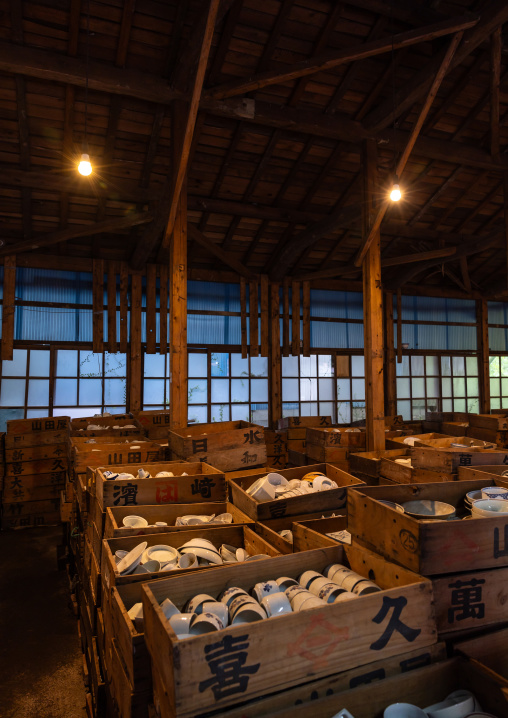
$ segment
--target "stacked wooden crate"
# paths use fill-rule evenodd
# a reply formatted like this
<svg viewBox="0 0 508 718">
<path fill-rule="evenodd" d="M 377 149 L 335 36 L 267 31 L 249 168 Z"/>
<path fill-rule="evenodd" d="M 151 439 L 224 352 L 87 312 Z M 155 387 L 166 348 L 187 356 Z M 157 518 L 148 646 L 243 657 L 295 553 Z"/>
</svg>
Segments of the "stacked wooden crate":
<svg viewBox="0 0 508 718">
<path fill-rule="evenodd" d="M 61 491 L 65 491 L 68 474 L 67 444 L 69 435 L 69 417 L 42 417 L 32 419 L 8 421 L 5 437 L 5 470 L 2 511 L 2 528 L 14 528 L 34 526 L 60 522 Z"/>
<path fill-rule="evenodd" d="M 171 453 L 171 458 L 195 462 L 203 462 L 209 464 L 222 471 L 228 472 L 261 466 L 265 466 L 267 458 L 264 431 L 262 426 L 243 421 L 226 421 L 171 429 L 168 433 L 168 442 Z"/>
<path fill-rule="evenodd" d="M 508 447 L 508 413 L 496 410 L 496 413 L 489 415 L 469 415 L 469 426 L 467 430 L 467 435 L 473 437 L 487 441 L 491 441 L 501 447 Z"/>
<path fill-rule="evenodd" d="M 342 428 L 317 428 L 309 427 L 307 430 L 306 451 L 307 457 L 315 462 L 333 463 L 346 471 L 349 471 L 349 459 L 351 454 L 365 451 L 366 443 L 366 432 L 361 430 Z"/>
<path fill-rule="evenodd" d="M 303 466 L 309 463 L 315 463 L 315 459 L 308 460 L 306 453 L 307 427 L 328 427 L 332 425 L 331 417 L 327 416 L 292 416 L 278 420 L 278 430 L 287 430 L 288 463 L 293 466 Z"/>
<path fill-rule="evenodd" d="M 267 458 L 267 465 L 274 469 L 285 469 L 288 462 L 288 445 L 287 430 L 275 430 L 265 429 L 264 434 Z"/>
<path fill-rule="evenodd" d="M 170 427 L 170 411 L 166 410 L 162 411 L 158 410 L 146 410 L 146 411 L 135 412 L 135 418 L 144 430 L 150 440 L 159 441 L 159 443 L 166 444 L 168 439 L 168 431 Z"/>
</svg>

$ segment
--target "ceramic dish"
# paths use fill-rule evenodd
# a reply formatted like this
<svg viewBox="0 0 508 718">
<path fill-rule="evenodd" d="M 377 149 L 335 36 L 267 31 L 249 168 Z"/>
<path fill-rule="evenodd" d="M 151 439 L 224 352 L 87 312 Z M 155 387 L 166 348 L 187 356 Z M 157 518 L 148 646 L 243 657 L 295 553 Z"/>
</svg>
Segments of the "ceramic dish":
<svg viewBox="0 0 508 718">
<path fill-rule="evenodd" d="M 175 563 L 178 559 L 178 551 L 173 547 L 166 545 L 155 545 L 148 548 L 145 553 L 146 561 L 157 560 L 162 566 L 168 563 Z"/>
<path fill-rule="evenodd" d="M 218 564 L 222 564 L 223 560 L 218 552 L 215 548 L 211 549 L 204 545 L 189 545 L 193 542 L 189 542 L 180 548 L 180 553 L 184 554 L 187 553 L 192 553 L 200 559 L 204 559 L 211 563 Z"/>
<path fill-rule="evenodd" d="M 490 499 L 479 499 L 472 504 L 472 517 L 485 517 L 508 516 L 508 500 Z"/>
<path fill-rule="evenodd" d="M 134 515 L 130 515 L 123 518 L 123 526 L 131 528 L 143 528 L 148 526 L 148 521 L 142 517 Z"/>
<path fill-rule="evenodd" d="M 402 507 L 406 513 L 418 519 L 446 519 L 452 516 L 455 512 L 455 507 L 449 504 L 440 501 L 424 500 L 417 500 L 404 503 Z"/>
<path fill-rule="evenodd" d="M 140 563 L 144 552 L 147 546 L 147 542 L 142 542 L 132 549 L 117 565 L 118 572 L 122 575 L 127 575 L 133 571 Z"/>
<path fill-rule="evenodd" d="M 393 502 L 386 500 L 379 500 L 379 502 L 395 510 L 400 513 L 405 513 L 404 507 L 400 505 L 394 502 Z"/>
</svg>

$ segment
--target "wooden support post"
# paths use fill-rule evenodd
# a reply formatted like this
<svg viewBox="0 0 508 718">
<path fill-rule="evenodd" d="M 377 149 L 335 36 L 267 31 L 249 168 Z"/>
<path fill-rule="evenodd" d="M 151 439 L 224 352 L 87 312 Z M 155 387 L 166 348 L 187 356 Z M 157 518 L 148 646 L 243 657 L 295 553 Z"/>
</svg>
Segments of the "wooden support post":
<svg viewBox="0 0 508 718">
<path fill-rule="evenodd" d="M 103 323 L 104 301 L 104 263 L 102 259 L 93 259 L 93 284 L 92 289 L 93 311 L 93 353 L 99 353 L 103 351 L 103 340 L 104 330 Z"/>
<path fill-rule="evenodd" d="M 292 282 L 291 286 L 292 292 L 292 331 L 291 352 L 293 356 L 299 356 L 301 352 L 300 349 L 300 282 Z"/>
<path fill-rule="evenodd" d="M 477 336 L 478 366 L 479 372 L 480 411 L 480 413 L 486 414 L 490 413 L 490 382 L 489 359 L 488 313 L 488 307 L 487 300 L 476 300 Z"/>
<path fill-rule="evenodd" d="M 504 208 L 505 243 L 505 249 L 506 275 L 507 289 L 508 287 L 508 172 L 503 172 Z"/>
<path fill-rule="evenodd" d="M 262 274 L 260 280 L 260 297 L 261 319 L 261 332 L 260 353 L 262 357 L 269 357 L 269 328 L 270 324 L 269 307 L 269 296 L 268 275 Z"/>
<path fill-rule="evenodd" d="M 160 274 L 160 307 L 159 311 L 160 329 L 160 354 L 167 354 L 168 348 L 168 268 L 166 264 L 159 266 Z"/>
<path fill-rule="evenodd" d="M 303 343 L 302 354 L 306 357 L 310 356 L 311 340 L 310 302 L 310 282 L 305 280 L 302 284 L 303 296 Z"/>
<path fill-rule="evenodd" d="M 142 410 L 141 395 L 142 373 L 142 292 L 142 277 L 138 274 L 132 274 L 131 279 L 130 331 L 130 365 L 129 388 L 129 411 L 138 411 Z"/>
<path fill-rule="evenodd" d="M 15 293 L 16 271 L 16 255 L 9 255 L 4 258 L 3 306 L 2 304 L 2 331 L 1 350 L 0 355 L 2 360 L 13 360 L 14 325 L 15 315 Z"/>
<path fill-rule="evenodd" d="M 156 354 L 156 271 L 157 269 L 155 264 L 148 264 L 146 267 L 146 352 L 149 354 Z"/>
<path fill-rule="evenodd" d="M 174 427 L 186 427 L 188 420 L 188 382 L 187 349 L 187 193 L 185 184 L 179 199 L 179 205 L 170 244 L 170 367 L 171 371 L 170 392 L 170 425 Z"/>
<path fill-rule="evenodd" d="M 366 408 L 366 417 L 367 451 L 375 451 L 384 450 L 385 446 L 383 365 L 384 358 L 383 345 L 383 298 L 381 281 L 380 233 L 379 230 L 375 233 L 362 264 L 363 278 L 364 349 L 365 357 Z M 363 224 L 364 237 L 371 235 L 371 224 L 375 215 L 374 200 L 378 186 L 377 177 L 377 146 L 374 140 L 364 142 L 363 153 L 364 181 Z"/>
<path fill-rule="evenodd" d="M 251 281 L 249 284 L 249 314 L 250 356 L 259 356 L 258 319 L 258 281 Z"/>
<path fill-rule="evenodd" d="M 128 274 L 127 263 L 122 261 L 120 264 L 120 340 L 119 351 L 123 353 L 127 353 L 128 341 Z"/>
<path fill-rule="evenodd" d="M 117 342 L 116 329 L 117 325 L 116 321 L 117 305 L 116 278 L 116 271 L 115 262 L 109 261 L 107 267 L 107 315 L 108 337 L 107 347 L 109 353 L 117 353 Z"/>
<path fill-rule="evenodd" d="M 393 416 L 397 414 L 396 377 L 395 351 L 394 344 L 393 292 L 386 292 L 384 296 L 384 314 L 385 320 L 384 324 L 385 332 L 385 408 L 387 416 Z"/>
<path fill-rule="evenodd" d="M 241 346 L 242 358 L 247 358 L 248 354 L 247 333 L 247 312 L 246 289 L 246 282 L 244 277 L 240 277 L 240 300 L 241 322 Z"/>
<path fill-rule="evenodd" d="M 269 395 L 271 400 L 269 403 L 269 412 L 270 410 L 269 422 L 272 429 L 277 429 L 278 421 L 282 416 L 282 391 L 280 329 L 280 297 L 279 292 L 280 286 L 277 282 L 270 285 L 270 353 L 269 376 Z"/>
<path fill-rule="evenodd" d="M 289 279 L 285 278 L 283 285 L 283 344 L 282 348 L 284 357 L 288 357 L 290 355 L 289 336 Z"/>
<path fill-rule="evenodd" d="M 397 356 L 397 363 L 402 363 L 402 310 L 401 291 L 399 288 L 397 291 Z"/>
</svg>

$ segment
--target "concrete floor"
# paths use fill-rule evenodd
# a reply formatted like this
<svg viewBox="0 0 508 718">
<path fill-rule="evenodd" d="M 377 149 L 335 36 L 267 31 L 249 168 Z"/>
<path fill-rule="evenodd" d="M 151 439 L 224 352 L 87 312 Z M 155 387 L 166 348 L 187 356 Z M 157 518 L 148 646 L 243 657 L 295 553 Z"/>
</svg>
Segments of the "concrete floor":
<svg viewBox="0 0 508 718">
<path fill-rule="evenodd" d="M 62 541 L 62 526 L 49 527 L 0 532 L 0 717 L 5 718 L 86 718 L 85 691 L 82 674 L 82 655 L 77 632 L 77 620 L 70 607 L 67 572 L 57 570 L 57 547 Z"/>
</svg>

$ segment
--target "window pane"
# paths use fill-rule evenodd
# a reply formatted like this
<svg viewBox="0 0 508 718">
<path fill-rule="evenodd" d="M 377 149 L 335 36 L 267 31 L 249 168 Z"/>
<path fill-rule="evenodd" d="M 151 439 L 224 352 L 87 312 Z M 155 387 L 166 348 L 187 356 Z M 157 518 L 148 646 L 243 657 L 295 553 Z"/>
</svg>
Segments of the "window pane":
<svg viewBox="0 0 508 718">
<path fill-rule="evenodd" d="M 436 356 L 425 356 L 426 367 L 426 371 L 427 375 L 439 375 L 439 358 Z"/>
<path fill-rule="evenodd" d="M 264 357 L 252 357 L 250 360 L 250 372 L 251 376 L 260 377 L 268 377 L 268 358 Z"/>
<path fill-rule="evenodd" d="M 47 406 L 49 402 L 49 380 L 43 379 L 30 379 L 28 387 L 28 406 Z"/>
<path fill-rule="evenodd" d="M 298 401 L 299 397 L 299 383 L 298 379 L 282 379 L 282 395 L 283 401 Z"/>
<path fill-rule="evenodd" d="M 449 357 L 441 357 L 441 372 L 442 376 L 451 376 L 451 358 Z"/>
<path fill-rule="evenodd" d="M 6 422 L 11 420 L 22 419 L 24 418 L 24 408 L 14 408 L 10 409 L 0 409 L 0 431 L 5 432 L 7 431 L 7 427 Z"/>
<path fill-rule="evenodd" d="M 301 401 L 317 401 L 317 379 L 303 378 L 300 381 L 300 395 Z"/>
<path fill-rule="evenodd" d="M 439 397 L 439 377 L 432 377 L 431 378 L 427 378 L 426 382 L 427 392 L 427 397 Z"/>
<path fill-rule="evenodd" d="M 148 354 L 144 353 L 144 377 L 156 377 L 163 378 L 165 375 L 165 363 L 166 358 L 164 355 L 154 354 Z"/>
<path fill-rule="evenodd" d="M 125 413 L 126 409 L 125 403 L 124 405 L 117 405 L 113 406 L 109 405 L 105 405 L 104 410 L 112 414 L 118 414 Z"/>
<path fill-rule="evenodd" d="M 351 370 L 352 376 L 358 377 L 362 377 L 365 375 L 364 364 L 364 356 L 351 356 Z"/>
<path fill-rule="evenodd" d="M 266 427 L 268 426 L 268 404 L 256 404 L 254 409 L 252 408 L 250 417 L 250 421 L 253 423 L 259 424 Z"/>
<path fill-rule="evenodd" d="M 442 401 L 442 411 L 445 412 L 449 412 L 453 411 L 453 403 L 451 399 L 447 399 Z"/>
<path fill-rule="evenodd" d="M 211 409 L 211 422 L 217 422 L 228 421 L 230 420 L 229 413 L 229 404 L 212 404 Z"/>
<path fill-rule="evenodd" d="M 221 353 L 213 352 L 211 355 L 211 376 L 219 376 L 225 377 L 229 376 L 229 353 Z"/>
<path fill-rule="evenodd" d="M 3 379 L 1 383 L 0 400 L 0 406 L 11 406 L 15 407 L 18 406 L 25 407 L 25 393 L 26 381 L 23 379 Z"/>
<path fill-rule="evenodd" d="M 318 355 L 318 373 L 320 377 L 333 377 L 333 369 L 332 356 L 328 355 Z"/>
<path fill-rule="evenodd" d="M 207 377 L 207 355 L 205 354 L 190 353 L 188 357 L 188 365 L 189 377 Z M 201 423 L 207 423 L 206 422 L 199 422 Z"/>
<path fill-rule="evenodd" d="M 320 401 L 327 400 L 333 400 L 333 379 L 319 379 L 319 397 Z"/>
<path fill-rule="evenodd" d="M 465 397 L 466 392 L 465 391 L 465 379 L 461 378 L 453 378 L 453 391 L 454 397 Z M 461 409 L 457 411 L 462 411 Z"/>
<path fill-rule="evenodd" d="M 268 401 L 268 380 L 264 379 L 252 379 L 251 382 L 251 403 L 263 403 Z"/>
<path fill-rule="evenodd" d="M 443 378 L 442 381 L 442 396 L 445 397 L 450 397 L 452 396 L 452 392 L 451 379 L 447 378 Z M 445 411 L 444 408 L 443 411 Z"/>
<path fill-rule="evenodd" d="M 353 400 L 365 400 L 365 383 L 364 379 L 353 379 L 351 383 L 352 383 L 352 396 Z"/>
<path fill-rule="evenodd" d="M 107 405 L 125 404 L 126 400 L 126 379 L 104 379 L 104 404 Z"/>
<path fill-rule="evenodd" d="M 207 380 L 197 380 L 193 379 L 192 381 L 189 381 L 188 388 L 188 404 L 202 404 L 207 402 Z"/>
<path fill-rule="evenodd" d="M 143 387 L 143 400 L 144 404 L 164 404 L 164 379 L 145 379 Z"/>
<path fill-rule="evenodd" d="M 402 401 L 398 400 L 397 403 L 397 414 L 401 415 L 405 421 L 411 421 L 411 402 L 407 400 Z"/>
<path fill-rule="evenodd" d="M 413 420 L 425 420 L 426 405 L 424 400 L 416 400 L 412 402 L 412 414 Z"/>
<path fill-rule="evenodd" d="M 352 421 L 356 421 L 365 420 L 366 414 L 365 403 L 353 402 L 352 413 Z"/>
<path fill-rule="evenodd" d="M 402 363 L 396 362 L 396 376 L 410 376 L 409 361 L 409 356 L 402 356 Z"/>
<path fill-rule="evenodd" d="M 454 411 L 459 412 L 465 412 L 466 410 L 466 403 L 465 399 L 454 399 Z"/>
<path fill-rule="evenodd" d="M 300 357 L 300 377 L 317 377 L 317 356 L 311 356 L 309 357 Z"/>
<path fill-rule="evenodd" d="M 319 416 L 329 416 L 333 417 L 333 403 L 331 402 L 321 402 L 320 400 L 319 405 Z"/>
<path fill-rule="evenodd" d="M 351 421 L 351 404 L 348 402 L 337 402 L 337 423 L 342 424 L 349 424 Z"/>
<path fill-rule="evenodd" d="M 350 400 L 350 379 L 337 379 L 337 398 L 341 400 Z"/>
<path fill-rule="evenodd" d="M 502 378 L 501 379 L 501 395 L 504 397 L 508 396 L 508 379 Z M 478 393 L 477 391 L 476 394 Z"/>
<path fill-rule="evenodd" d="M 231 404 L 231 421 L 249 421 L 249 404 Z"/>
<path fill-rule="evenodd" d="M 54 405 L 77 405 L 77 379 L 65 379 L 57 378 L 55 381 Z M 85 403 L 101 403 L 101 398 L 99 395 L 99 400 L 91 402 L 82 402 Z"/>
<path fill-rule="evenodd" d="M 425 380 L 422 378 L 412 378 L 412 392 L 413 398 L 421 398 L 425 396 Z"/>
<path fill-rule="evenodd" d="M 232 379 L 231 382 L 231 402 L 249 402 L 249 390 L 248 379 Z"/>
<path fill-rule="evenodd" d="M 501 407 L 501 402 L 500 398 L 492 398 L 491 401 L 491 409 L 500 409 Z"/>
<path fill-rule="evenodd" d="M 102 404 L 102 379 L 79 379 L 79 404 L 82 406 L 89 405 L 93 406 Z M 57 403 L 70 403 L 65 398 Z"/>
<path fill-rule="evenodd" d="M 189 406 L 188 411 L 188 423 L 208 423 L 207 412 L 207 406 Z"/>
<path fill-rule="evenodd" d="M 41 407 L 31 409 L 27 409 L 26 418 L 40 418 L 49 415 L 49 407 L 39 406 Z"/>
<path fill-rule="evenodd" d="M 283 403 L 282 407 L 282 411 L 283 417 L 294 416 L 298 416 L 300 412 L 299 404 L 293 402 L 291 403 Z"/>
<path fill-rule="evenodd" d="M 317 402 L 303 402 L 301 405 L 301 416 L 318 416 L 318 407 Z"/>
<path fill-rule="evenodd" d="M 218 403 L 229 402 L 229 379 L 212 379 L 211 384 L 211 401 L 214 403 Z"/>
<path fill-rule="evenodd" d="M 50 371 L 50 354 L 49 350 L 30 350 L 30 365 L 29 374 L 30 376 L 49 377 Z"/>
<path fill-rule="evenodd" d="M 410 398 L 410 379 L 402 378 L 397 378 L 397 397 L 401 399 Z"/>
<path fill-rule="evenodd" d="M 241 354 L 231 354 L 231 376 L 237 377 L 248 376 L 249 372 L 249 362 L 248 358 L 242 358 Z"/>
<path fill-rule="evenodd" d="M 479 404 L 479 399 L 477 398 L 468 398 L 467 405 L 467 411 L 470 413 L 479 413 L 480 409 Z"/>
<path fill-rule="evenodd" d="M 465 362 L 464 357 L 452 357 L 452 362 L 453 372 L 454 376 L 465 376 Z"/>
<path fill-rule="evenodd" d="M 26 377 L 27 355 L 27 350 L 13 349 L 13 361 L 6 360 L 2 361 L 2 372 L 4 376 L 19 376 Z"/>
<path fill-rule="evenodd" d="M 503 376 L 507 377 L 508 375 L 508 357 L 506 356 L 501 356 L 503 357 L 499 357 L 500 365 L 500 375 Z"/>
<path fill-rule="evenodd" d="M 105 366 L 104 375 L 110 377 L 126 377 L 126 354 L 118 353 L 111 353 L 105 352 Z M 161 357 L 163 361 L 165 357 Z"/>
<path fill-rule="evenodd" d="M 489 373 L 491 377 L 496 377 L 500 375 L 499 361 L 499 357 L 490 357 L 489 360 Z"/>
<path fill-rule="evenodd" d="M 476 357 L 466 357 L 466 371 L 468 376 L 478 376 L 478 361 Z"/>
<path fill-rule="evenodd" d="M 473 377 L 474 378 L 467 378 L 467 393 L 468 397 L 475 397 L 479 395 L 479 388 L 478 379 Z M 503 381 L 507 381 L 507 390 L 508 388 L 508 380 L 501 380 Z"/>
<path fill-rule="evenodd" d="M 412 376 L 424 376 L 425 371 L 424 370 L 424 356 L 411 356 L 411 370 Z"/>
<path fill-rule="evenodd" d="M 102 377 L 103 358 L 102 354 L 84 351 L 80 351 L 79 363 L 80 361 L 79 374 L 80 376 L 89 378 L 92 377 Z"/>
<path fill-rule="evenodd" d="M 287 357 L 282 357 L 282 377 L 298 377 L 298 365 L 299 367 L 298 357 L 294 356 Z"/>
<path fill-rule="evenodd" d="M 500 379 L 498 378 L 492 378 L 491 376 L 490 381 L 490 392 L 491 396 L 498 397 L 501 395 L 500 388 Z"/>
</svg>

